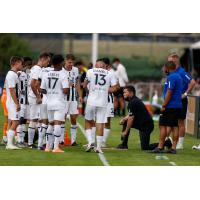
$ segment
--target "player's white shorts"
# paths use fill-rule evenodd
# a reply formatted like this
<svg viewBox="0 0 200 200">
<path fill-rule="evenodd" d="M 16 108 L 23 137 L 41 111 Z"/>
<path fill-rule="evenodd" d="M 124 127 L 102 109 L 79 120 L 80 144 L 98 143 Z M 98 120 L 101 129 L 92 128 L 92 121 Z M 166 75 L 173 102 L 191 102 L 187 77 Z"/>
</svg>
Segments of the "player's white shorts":
<svg viewBox="0 0 200 200">
<path fill-rule="evenodd" d="M 76 101 L 67 101 L 66 106 L 65 113 L 67 114 L 74 115 L 72 114 L 76 115 L 74 114 L 79 114 L 78 107 L 78 102 Z"/>
<path fill-rule="evenodd" d="M 20 114 L 20 118 L 29 119 L 30 119 L 30 109 L 29 105 L 27 105 L 21 104 L 20 107 L 21 105 Z"/>
<path fill-rule="evenodd" d="M 114 117 L 114 104 L 112 103 L 108 103 L 107 108 L 107 117 Z"/>
<path fill-rule="evenodd" d="M 41 120 L 46 119 L 48 119 L 47 104 L 41 104 L 40 107 L 40 118 Z"/>
<path fill-rule="evenodd" d="M 8 119 L 11 120 L 19 120 L 20 118 L 20 114 L 21 113 L 17 112 L 16 107 L 14 104 L 10 104 L 7 102 L 6 101 L 6 105 L 8 112 Z"/>
<path fill-rule="evenodd" d="M 86 105 L 85 114 L 85 119 L 88 120 L 95 120 L 97 124 L 98 123 L 107 123 L 107 114 L 106 116 L 107 107 L 98 107 L 94 106 Z"/>
<path fill-rule="evenodd" d="M 30 114 L 30 120 L 39 119 L 40 117 L 40 108 L 41 104 L 36 104 L 36 98 L 32 97 L 29 97 L 28 100 L 29 100 Z"/>
<path fill-rule="evenodd" d="M 48 118 L 49 122 L 53 122 L 55 120 L 59 121 L 63 121 L 64 123 L 65 119 L 65 110 L 48 110 Z"/>
</svg>

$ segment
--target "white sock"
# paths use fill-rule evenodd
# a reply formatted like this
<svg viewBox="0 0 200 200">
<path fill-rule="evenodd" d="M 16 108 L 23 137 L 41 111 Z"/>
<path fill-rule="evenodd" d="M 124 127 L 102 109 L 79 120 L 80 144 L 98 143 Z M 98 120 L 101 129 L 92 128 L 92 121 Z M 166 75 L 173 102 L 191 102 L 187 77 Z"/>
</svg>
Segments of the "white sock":
<svg viewBox="0 0 200 200">
<path fill-rule="evenodd" d="M 86 129 L 85 131 L 87 136 L 89 146 L 90 145 L 92 144 L 92 130 L 90 129 Z"/>
<path fill-rule="evenodd" d="M 100 149 L 102 145 L 103 137 L 104 136 L 96 136 L 97 144 L 97 149 Z"/>
<path fill-rule="evenodd" d="M 7 137 L 7 145 L 13 145 L 13 142 L 15 131 L 11 130 L 8 130 Z"/>
<path fill-rule="evenodd" d="M 54 149 L 58 149 L 59 147 L 61 132 L 61 125 L 54 125 L 54 138 L 55 136 L 54 143 Z"/>
<path fill-rule="evenodd" d="M 63 123 L 61 126 L 61 133 L 60 142 L 63 142 L 64 140 L 65 129 L 65 125 Z"/>
<path fill-rule="evenodd" d="M 110 134 L 110 129 L 104 128 L 103 141 L 105 143 L 106 143 L 108 138 Z"/>
<path fill-rule="evenodd" d="M 71 125 L 71 130 L 70 128 L 71 136 L 71 143 L 72 145 L 75 141 L 76 142 L 77 126 L 78 125 Z"/>
<path fill-rule="evenodd" d="M 7 136 L 3 136 L 3 141 L 6 142 L 7 142 Z"/>
<path fill-rule="evenodd" d="M 22 126 L 20 125 L 18 125 L 16 130 L 17 134 L 17 142 L 20 142 L 18 143 L 22 142 L 21 139 L 22 135 L 21 137 L 22 133 Z"/>
<path fill-rule="evenodd" d="M 183 145 L 184 141 L 184 137 L 179 137 L 178 143 L 181 145 Z"/>
<path fill-rule="evenodd" d="M 34 122 L 30 122 L 28 129 L 28 144 L 31 145 L 33 144 L 33 141 L 35 133 L 36 123 Z"/>
<path fill-rule="evenodd" d="M 43 145 L 43 141 L 45 136 L 46 130 L 47 132 L 47 127 L 49 127 L 45 124 L 42 124 L 41 128 L 40 129 L 38 143 L 38 147 L 42 147 Z"/>
<path fill-rule="evenodd" d="M 53 126 L 52 125 L 48 125 L 48 127 L 46 133 L 46 148 L 49 149 L 50 149 L 51 146 L 53 141 Z"/>
<path fill-rule="evenodd" d="M 96 129 L 96 127 L 92 127 L 92 143 L 95 143 Z"/>
</svg>

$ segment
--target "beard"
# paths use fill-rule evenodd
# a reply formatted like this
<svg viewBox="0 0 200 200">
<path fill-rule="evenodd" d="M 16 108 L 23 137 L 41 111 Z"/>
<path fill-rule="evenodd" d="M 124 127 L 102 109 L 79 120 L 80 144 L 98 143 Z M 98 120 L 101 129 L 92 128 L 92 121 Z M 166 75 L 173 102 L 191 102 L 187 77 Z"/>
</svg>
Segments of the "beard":
<svg viewBox="0 0 200 200">
<path fill-rule="evenodd" d="M 124 97 L 124 98 L 125 101 L 129 101 L 131 99 L 128 97 Z"/>
</svg>

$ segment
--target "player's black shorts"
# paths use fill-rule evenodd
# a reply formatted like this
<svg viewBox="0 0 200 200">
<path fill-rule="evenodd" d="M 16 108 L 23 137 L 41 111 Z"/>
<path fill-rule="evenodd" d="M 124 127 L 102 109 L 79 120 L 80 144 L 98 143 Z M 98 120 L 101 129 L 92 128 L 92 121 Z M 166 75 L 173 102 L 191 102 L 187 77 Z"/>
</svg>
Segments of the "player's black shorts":
<svg viewBox="0 0 200 200">
<path fill-rule="evenodd" d="M 179 115 L 179 119 L 185 120 L 186 118 L 187 110 L 188 100 L 189 99 L 185 98 L 183 99 L 182 100 L 182 107 L 181 111 Z"/>
<path fill-rule="evenodd" d="M 166 108 L 164 112 L 160 114 L 159 125 L 162 126 L 177 127 L 178 127 L 178 121 L 181 110 L 181 109 L 170 108 Z"/>
<path fill-rule="evenodd" d="M 114 96 L 120 98 L 118 97 L 123 97 L 123 93 L 124 87 L 120 87 L 120 89 L 114 93 Z"/>
</svg>

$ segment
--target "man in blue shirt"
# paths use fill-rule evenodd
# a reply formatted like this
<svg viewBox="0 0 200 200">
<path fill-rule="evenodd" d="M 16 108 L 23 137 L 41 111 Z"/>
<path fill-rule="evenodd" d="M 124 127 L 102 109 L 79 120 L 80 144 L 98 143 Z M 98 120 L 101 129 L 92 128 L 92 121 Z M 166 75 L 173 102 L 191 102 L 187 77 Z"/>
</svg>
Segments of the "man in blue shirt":
<svg viewBox="0 0 200 200">
<path fill-rule="evenodd" d="M 165 140 L 167 135 L 167 128 L 170 127 L 173 132 L 173 141 L 172 148 L 166 152 L 169 153 L 176 153 L 176 147 L 178 140 L 179 135 L 178 130 L 178 123 L 179 115 L 181 111 L 182 107 L 182 80 L 180 76 L 176 71 L 176 66 L 174 62 L 170 61 L 168 61 L 165 65 L 164 67 L 168 74 L 164 87 L 163 95 L 164 97 L 164 101 L 162 106 L 161 113 L 159 121 L 160 133 L 160 138 L 158 147 L 151 152 L 155 153 L 159 153 L 163 152 Z"/>
<path fill-rule="evenodd" d="M 187 110 L 187 106 L 188 102 L 187 96 L 192 90 L 195 85 L 196 84 L 194 79 L 186 72 L 184 68 L 180 66 L 179 56 L 176 54 L 172 54 L 168 57 L 168 61 L 172 61 L 175 63 L 176 67 L 176 74 L 177 72 L 180 76 L 182 80 L 183 85 L 182 90 L 182 108 L 181 112 L 179 116 L 178 124 L 179 130 L 179 140 L 177 145 L 177 149 L 183 149 L 183 145 L 185 133 L 185 122 Z M 170 130 L 167 131 L 170 132 Z"/>
</svg>

